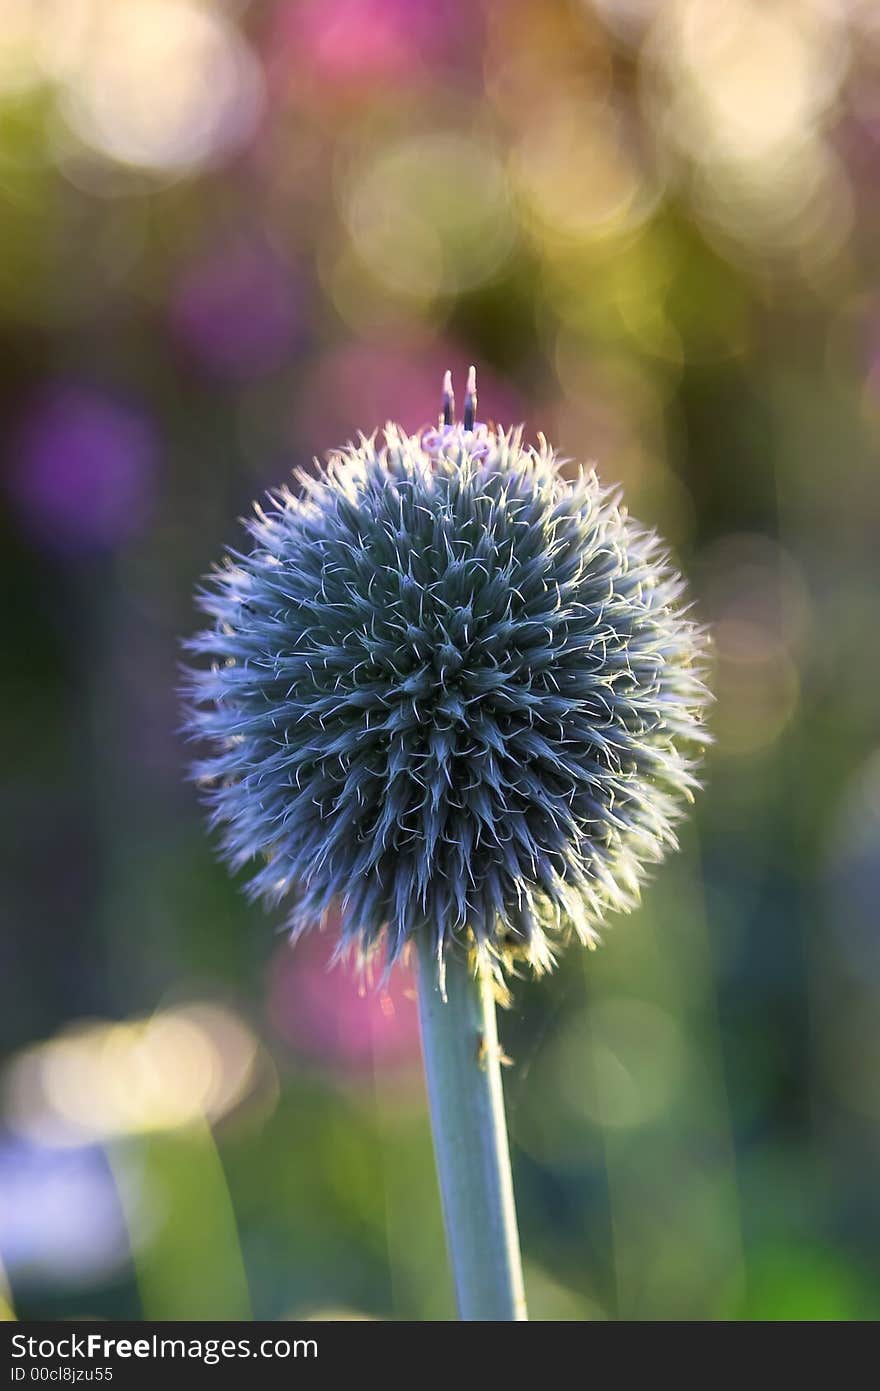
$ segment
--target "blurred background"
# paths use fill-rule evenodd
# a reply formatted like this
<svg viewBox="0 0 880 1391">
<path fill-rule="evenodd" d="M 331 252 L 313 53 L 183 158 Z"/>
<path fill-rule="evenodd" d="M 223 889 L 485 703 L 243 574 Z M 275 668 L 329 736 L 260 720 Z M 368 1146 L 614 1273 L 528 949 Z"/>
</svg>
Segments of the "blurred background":
<svg viewBox="0 0 880 1391">
<path fill-rule="evenodd" d="M 179 638 L 196 627 L 191 592 L 260 491 L 351 435 L 396 418 L 412 430 L 436 418 L 441 370 L 479 364 L 481 416 L 544 431 L 565 455 L 589 459 L 672 544 L 716 637 L 714 744 L 695 821 L 634 917 L 610 923 L 600 952 L 570 951 L 552 979 L 518 984 L 500 1025 L 530 1310 L 535 1319 L 867 1318 L 880 1316 L 880 736 L 877 619 L 880 496 L 880 9 L 870 0 L 152 0 L 0 0 L 0 418 L 4 623 L 0 1031 L 0 1300 L 8 1316 L 449 1318 L 453 1315 L 408 977 L 365 995 L 343 969 L 328 973 L 326 935 L 289 947 L 274 919 L 250 908 L 213 858 L 177 731 Z"/>
</svg>

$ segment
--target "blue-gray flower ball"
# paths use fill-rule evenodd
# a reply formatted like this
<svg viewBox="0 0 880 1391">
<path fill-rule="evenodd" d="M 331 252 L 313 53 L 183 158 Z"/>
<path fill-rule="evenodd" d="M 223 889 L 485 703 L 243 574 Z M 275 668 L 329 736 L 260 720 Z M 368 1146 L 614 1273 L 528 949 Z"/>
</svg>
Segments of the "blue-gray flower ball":
<svg viewBox="0 0 880 1391">
<path fill-rule="evenodd" d="M 231 868 L 254 865 L 249 891 L 271 904 L 287 898 L 294 934 L 341 916 L 340 950 L 367 961 L 383 943 L 392 962 L 416 934 L 428 934 L 441 971 L 448 950 L 475 949 L 497 972 L 525 961 L 544 970 L 568 936 L 593 946 L 606 913 L 635 906 L 646 870 L 675 845 L 675 829 L 694 793 L 696 761 L 706 740 L 705 632 L 689 618 L 681 581 L 655 534 L 637 524 L 591 469 L 568 480 L 547 442 L 527 445 L 520 432 L 453 425 L 412 437 L 395 427 L 333 454 L 317 474 L 296 473 L 294 488 L 273 492 L 248 524 L 252 548 L 228 556 L 199 593 L 211 625 L 187 645 L 199 658 L 187 678 L 187 727 L 207 751 L 194 767 Z"/>
</svg>

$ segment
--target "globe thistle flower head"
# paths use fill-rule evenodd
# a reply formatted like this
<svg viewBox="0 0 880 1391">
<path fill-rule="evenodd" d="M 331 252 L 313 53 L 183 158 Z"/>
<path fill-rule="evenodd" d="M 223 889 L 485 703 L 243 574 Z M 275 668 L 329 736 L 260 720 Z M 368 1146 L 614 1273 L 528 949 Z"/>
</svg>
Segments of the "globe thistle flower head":
<svg viewBox="0 0 880 1391">
<path fill-rule="evenodd" d="M 391 964 L 415 934 L 430 934 L 441 972 L 448 949 L 477 949 L 500 975 L 524 960 L 540 971 L 552 963 L 557 945 L 572 935 L 591 946 L 608 911 L 633 908 L 647 870 L 675 845 L 675 828 L 696 786 L 694 763 L 705 741 L 704 635 L 683 606 L 683 585 L 655 535 L 639 526 L 590 468 L 569 482 L 547 440 L 476 423 L 476 381 L 471 369 L 462 423 L 456 425 L 449 373 L 439 427 L 410 437 L 392 425 L 329 456 L 326 465 L 271 494 L 247 524 L 252 549 L 230 554 L 199 594 L 211 625 L 187 644 L 204 664 L 187 674 L 187 728 L 209 751 L 194 767 L 231 868 L 255 864 L 248 891 L 271 905 L 287 898 L 295 935 L 341 912 L 340 950 L 367 961 L 384 940 Z"/>
</svg>

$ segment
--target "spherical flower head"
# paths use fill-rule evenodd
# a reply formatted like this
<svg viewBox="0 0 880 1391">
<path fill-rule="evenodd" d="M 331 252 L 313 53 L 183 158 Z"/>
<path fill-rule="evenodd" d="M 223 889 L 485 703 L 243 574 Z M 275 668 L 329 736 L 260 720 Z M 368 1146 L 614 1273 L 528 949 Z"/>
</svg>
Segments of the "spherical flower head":
<svg viewBox="0 0 880 1391">
<path fill-rule="evenodd" d="M 222 852 L 234 870 L 257 861 L 249 891 L 271 904 L 289 898 L 291 930 L 297 934 L 341 912 L 340 950 L 367 961 L 384 940 L 391 963 L 416 934 L 429 934 L 441 972 L 448 949 L 476 949 L 500 972 L 524 961 L 541 970 L 553 963 L 555 946 L 572 935 L 591 946 L 607 911 L 632 909 L 647 869 L 675 845 L 675 828 L 696 788 L 695 760 L 705 742 L 704 632 L 687 617 L 682 584 L 655 535 L 638 525 L 590 469 L 569 482 L 544 438 L 528 446 L 520 433 L 475 425 L 470 399 L 462 425 L 452 424 L 449 402 L 439 430 L 408 436 L 393 425 L 330 456 L 316 476 L 298 472 L 296 490 L 280 488 L 247 524 L 253 549 L 227 558 L 199 596 L 212 625 L 188 644 L 209 665 L 188 673 L 188 729 L 209 748 L 195 770 L 221 834 Z"/>
</svg>

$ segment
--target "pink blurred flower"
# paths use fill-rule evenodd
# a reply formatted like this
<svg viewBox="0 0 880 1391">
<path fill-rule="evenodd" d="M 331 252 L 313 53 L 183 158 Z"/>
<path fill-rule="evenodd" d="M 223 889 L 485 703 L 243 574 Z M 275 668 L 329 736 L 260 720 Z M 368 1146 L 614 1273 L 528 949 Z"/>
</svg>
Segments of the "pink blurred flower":
<svg viewBox="0 0 880 1391">
<path fill-rule="evenodd" d="M 442 377 L 447 367 L 455 369 L 461 414 L 469 350 L 446 340 L 415 340 L 384 344 L 352 343 L 322 358 L 309 374 L 295 417 L 296 443 L 306 453 L 319 456 L 351 439 L 360 428 L 368 432 L 392 419 L 411 433 L 438 423 Z M 504 381 L 479 365 L 479 419 L 511 426 L 524 420 L 524 404 Z"/>
<path fill-rule="evenodd" d="M 270 968 L 267 1008 L 271 1027 L 278 1038 L 294 1050 L 338 1072 L 358 1074 L 376 1064 L 384 1067 L 417 1065 L 419 1056 L 417 1011 L 410 969 L 396 965 L 386 986 L 379 986 L 383 964 L 378 963 L 374 986 L 365 986 L 345 964 L 329 965 L 338 937 L 331 924 L 325 932 L 307 934 L 294 945 L 287 943 L 276 953 Z"/>
<path fill-rule="evenodd" d="M 277 62 L 279 53 L 319 81 L 331 84 L 414 79 L 426 64 L 436 61 L 439 54 L 448 48 L 468 19 L 457 0 L 307 0 L 303 3 L 281 3 L 276 14 L 270 54 Z"/>
</svg>

